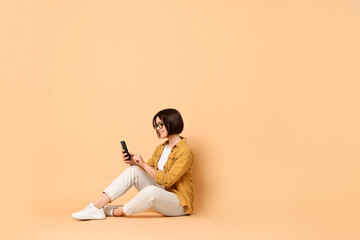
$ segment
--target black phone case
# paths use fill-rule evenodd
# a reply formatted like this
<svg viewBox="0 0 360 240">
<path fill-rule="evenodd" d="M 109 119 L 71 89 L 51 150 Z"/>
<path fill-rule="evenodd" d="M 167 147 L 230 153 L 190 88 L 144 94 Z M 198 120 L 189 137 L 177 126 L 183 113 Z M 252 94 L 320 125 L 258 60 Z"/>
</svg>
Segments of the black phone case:
<svg viewBox="0 0 360 240">
<path fill-rule="evenodd" d="M 131 158 L 128 150 L 126 145 L 125 141 L 120 141 L 121 144 L 123 149 L 129 158 L 127 161 L 130 161 L 130 157 Z"/>
</svg>

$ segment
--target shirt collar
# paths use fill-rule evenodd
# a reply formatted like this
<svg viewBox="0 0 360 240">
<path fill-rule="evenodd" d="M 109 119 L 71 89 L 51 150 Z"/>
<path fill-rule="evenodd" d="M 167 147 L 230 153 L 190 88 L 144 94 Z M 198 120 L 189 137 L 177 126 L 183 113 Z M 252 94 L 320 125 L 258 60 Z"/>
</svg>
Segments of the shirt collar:
<svg viewBox="0 0 360 240">
<path fill-rule="evenodd" d="M 176 147 L 174 146 L 180 147 L 186 143 L 187 141 L 186 137 L 184 137 L 180 136 L 181 140 L 173 146 Z M 164 146 L 166 146 L 169 142 L 169 140 L 168 140 L 163 143 L 161 144 Z"/>
</svg>

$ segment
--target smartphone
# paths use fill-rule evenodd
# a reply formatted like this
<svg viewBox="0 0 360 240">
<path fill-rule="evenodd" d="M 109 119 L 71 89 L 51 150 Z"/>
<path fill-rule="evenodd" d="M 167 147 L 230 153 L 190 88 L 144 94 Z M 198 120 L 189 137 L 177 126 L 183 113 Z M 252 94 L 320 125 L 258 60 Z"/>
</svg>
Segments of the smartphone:
<svg viewBox="0 0 360 240">
<path fill-rule="evenodd" d="M 125 161 L 130 161 L 131 159 L 131 157 L 126 145 L 125 141 L 120 141 L 122 148 L 125 152 L 126 154 L 127 152 L 127 157 L 128 155 L 129 159 Z"/>
</svg>

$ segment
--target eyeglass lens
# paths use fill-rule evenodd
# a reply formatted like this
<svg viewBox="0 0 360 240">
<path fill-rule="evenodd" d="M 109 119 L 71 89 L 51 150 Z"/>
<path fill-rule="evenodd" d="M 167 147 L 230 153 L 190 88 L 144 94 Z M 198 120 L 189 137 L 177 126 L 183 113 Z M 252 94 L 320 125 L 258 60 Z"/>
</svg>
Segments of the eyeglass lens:
<svg viewBox="0 0 360 240">
<path fill-rule="evenodd" d="M 158 123 L 160 124 L 156 124 L 156 128 L 160 127 L 158 128 L 162 129 L 164 124 L 162 123 Z"/>
</svg>

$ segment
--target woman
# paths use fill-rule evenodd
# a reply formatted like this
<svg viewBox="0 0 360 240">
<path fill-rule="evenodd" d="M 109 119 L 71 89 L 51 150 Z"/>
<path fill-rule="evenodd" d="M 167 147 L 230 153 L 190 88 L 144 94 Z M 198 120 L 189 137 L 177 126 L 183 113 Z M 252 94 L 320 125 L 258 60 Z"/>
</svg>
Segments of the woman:
<svg viewBox="0 0 360 240">
<path fill-rule="evenodd" d="M 183 120 L 179 112 L 175 109 L 165 109 L 158 112 L 153 118 L 153 126 L 156 131 L 158 138 L 162 139 L 166 138 L 168 140 L 157 146 L 152 156 L 147 163 L 144 162 L 141 155 L 130 153 L 130 159 L 124 151 L 122 151 L 124 163 L 131 165 L 107 187 L 99 198 L 95 202 L 91 203 L 84 209 L 71 215 L 74 218 L 83 220 L 98 219 L 103 219 L 107 216 L 126 216 L 145 211 L 151 207 L 160 213 L 166 216 L 179 216 L 192 214 L 193 208 L 193 188 L 192 175 L 191 171 L 193 162 L 193 155 L 185 137 L 179 135 L 183 130 L 184 125 Z M 134 185 L 139 192 L 136 196 L 124 205 L 107 205 L 127 192 Z"/>
</svg>

